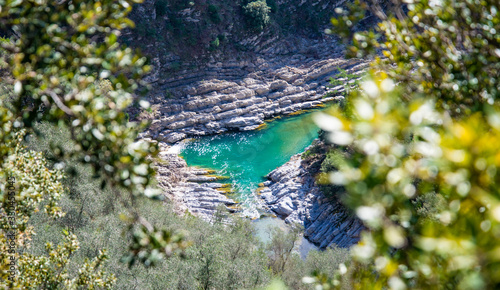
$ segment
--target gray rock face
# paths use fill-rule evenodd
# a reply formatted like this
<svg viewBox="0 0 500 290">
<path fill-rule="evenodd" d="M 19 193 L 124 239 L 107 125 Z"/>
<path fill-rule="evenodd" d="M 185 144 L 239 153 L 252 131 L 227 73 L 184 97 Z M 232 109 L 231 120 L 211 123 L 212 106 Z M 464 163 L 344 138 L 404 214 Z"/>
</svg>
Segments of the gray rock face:
<svg viewBox="0 0 500 290">
<path fill-rule="evenodd" d="M 168 134 L 164 137 L 164 138 L 166 142 L 170 143 L 174 143 L 183 139 L 186 138 L 187 135 L 185 133 L 181 133 L 173 132 Z"/>
<path fill-rule="evenodd" d="M 160 143 L 160 152 L 159 157 L 163 161 L 157 164 L 158 180 L 159 186 L 163 189 L 166 196 L 174 202 L 176 213 L 183 214 L 186 210 L 197 216 L 210 222 L 219 205 L 224 205 L 231 212 L 235 212 L 234 208 L 230 207 L 236 205 L 236 202 L 230 199 L 224 195 L 222 189 L 225 185 L 218 182 L 216 176 L 209 175 L 207 170 L 187 166 L 186 162 L 181 158 L 175 150 L 169 150 L 170 147 L 163 143 Z"/>
<path fill-rule="evenodd" d="M 225 122 L 221 123 L 229 128 L 239 128 L 251 126 L 259 125 L 263 123 L 263 120 L 258 118 L 259 117 L 234 117 Z"/>
<path fill-rule="evenodd" d="M 314 244 L 321 248 L 325 248 L 333 244 L 343 247 L 348 247 L 358 242 L 360 233 L 364 228 L 360 220 L 356 216 L 351 216 L 342 204 L 329 200 L 320 192 L 319 188 L 315 183 L 314 179 L 302 165 L 302 161 L 301 154 L 296 154 L 287 163 L 271 172 L 268 176 L 269 180 L 264 183 L 265 187 L 260 190 L 260 195 L 269 209 L 275 213 L 287 223 L 296 223 L 301 224 L 305 227 L 304 237 Z"/>
<path fill-rule="evenodd" d="M 327 41 L 304 41 L 301 48 L 297 48 L 295 54 L 260 54 L 246 60 L 234 60 L 228 59 L 223 62 L 208 63 L 199 69 L 180 70 L 172 77 L 155 82 L 155 86 L 161 93 L 166 91 L 174 98 L 162 98 L 157 96 L 152 102 L 160 105 L 160 117 L 155 120 L 147 133 L 149 137 L 169 143 L 174 143 L 187 137 L 221 133 L 231 130 L 247 131 L 257 129 L 265 120 L 276 116 L 290 114 L 301 110 L 319 107 L 324 103 L 341 98 L 341 94 L 324 97 L 333 90 L 328 87 L 329 79 L 336 76 L 340 67 L 350 72 L 360 73 L 369 65 L 364 60 L 345 60 L 342 55 L 342 47 L 333 38 Z M 322 53 L 315 56 L 304 55 L 299 51 L 307 51 L 312 47 Z"/>
</svg>

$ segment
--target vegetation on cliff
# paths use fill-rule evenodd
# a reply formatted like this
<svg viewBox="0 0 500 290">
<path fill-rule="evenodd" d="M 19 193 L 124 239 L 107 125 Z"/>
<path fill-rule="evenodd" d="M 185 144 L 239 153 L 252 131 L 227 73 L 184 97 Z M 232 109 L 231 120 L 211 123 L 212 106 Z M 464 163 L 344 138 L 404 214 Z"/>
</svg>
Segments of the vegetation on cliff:
<svg viewBox="0 0 500 290">
<path fill-rule="evenodd" d="M 258 31 L 264 30 L 264 27 L 268 25 L 270 21 L 269 12 L 270 14 L 271 9 L 265 1 L 253 1 L 243 6 L 243 11 L 245 16 L 247 20 L 248 25 Z"/>
<path fill-rule="evenodd" d="M 262 0 L 252 1 L 246 0 L 230 1 L 220 0 L 204 1 L 196 0 L 192 1 L 176 0 L 169 1 L 163 0 L 154 0 L 135 7 L 131 17 L 138 25 L 125 36 L 126 42 L 152 55 L 163 55 L 172 53 L 175 59 L 170 65 L 172 69 L 178 69 L 185 63 L 191 63 L 195 60 L 207 59 L 219 53 L 218 57 L 223 58 L 228 55 L 243 55 L 254 50 L 248 44 L 248 40 L 256 37 L 264 41 L 271 39 L 281 39 L 289 35 L 300 35 L 312 38 L 322 38 L 323 30 L 328 24 L 333 8 L 337 5 L 335 0 L 319 0 L 315 5 L 299 0 L 278 1 L 274 0 Z"/>
</svg>

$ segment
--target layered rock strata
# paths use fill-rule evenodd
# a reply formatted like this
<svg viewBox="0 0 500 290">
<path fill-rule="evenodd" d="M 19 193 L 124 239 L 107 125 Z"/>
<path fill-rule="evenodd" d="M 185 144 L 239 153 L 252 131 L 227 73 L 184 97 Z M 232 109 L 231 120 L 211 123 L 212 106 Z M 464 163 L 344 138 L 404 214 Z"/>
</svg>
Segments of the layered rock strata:
<svg viewBox="0 0 500 290">
<path fill-rule="evenodd" d="M 260 195 L 270 209 L 287 223 L 297 223 L 304 226 L 304 237 L 320 248 L 325 248 L 333 244 L 342 247 L 348 247 L 358 242 L 360 233 L 364 228 L 360 220 L 354 216 L 350 214 L 340 202 L 330 200 L 323 195 L 316 184 L 314 178 L 304 165 L 301 156 L 303 154 L 296 154 L 288 162 L 271 172 L 268 176 L 269 180 L 264 183 L 264 187 L 259 190 Z"/>
<path fill-rule="evenodd" d="M 154 85 L 169 91 L 174 97 L 169 99 L 163 98 L 152 98 L 153 103 L 159 104 L 159 116 L 152 121 L 148 134 L 152 138 L 170 143 L 174 143 L 187 137 L 221 133 L 232 130 L 248 131 L 258 128 L 267 120 L 279 115 L 285 115 L 321 106 L 326 102 L 335 100 L 334 89 L 328 87 L 329 79 L 336 76 L 341 68 L 351 72 L 361 72 L 368 64 L 363 60 L 346 60 L 340 55 L 323 59 L 297 54 L 286 57 L 265 58 L 257 57 L 251 61 L 228 61 L 224 63 L 208 64 L 203 74 L 188 70 L 179 72 L 177 76 L 169 79 L 166 83 Z M 199 81 L 204 74 L 208 79 Z"/>
<path fill-rule="evenodd" d="M 243 46 L 252 47 L 252 51 L 243 56 L 216 58 L 202 65 L 184 63 L 181 68 L 169 75 L 165 74 L 165 64 L 177 61 L 167 55 L 152 56 L 152 63 L 155 68 L 148 80 L 155 87 L 155 94 L 150 99 L 158 110 L 148 131 L 140 136 L 172 144 L 189 137 L 221 133 L 233 130 L 247 131 L 257 129 L 267 120 L 277 116 L 286 115 L 321 106 L 325 103 L 337 99 L 340 88 L 329 88 L 329 78 L 336 78 L 340 68 L 352 73 L 361 73 L 369 64 L 364 60 L 346 60 L 343 56 L 343 46 L 333 38 L 314 40 L 298 37 L 287 39 L 263 39 L 256 37 L 241 42 Z M 288 222 L 302 222 L 306 227 L 306 235 L 314 243 L 320 245 L 335 243 L 346 246 L 354 240 L 339 238 L 338 232 L 347 227 L 354 230 L 352 237 L 358 234 L 358 224 L 348 224 L 343 221 L 343 214 L 321 215 L 322 210 L 336 213 L 343 211 L 329 205 L 316 188 L 312 177 L 306 178 L 307 173 L 301 167 L 299 176 L 292 172 L 282 175 L 277 169 L 270 176 L 272 184 L 268 184 L 274 197 L 269 199 L 268 205 Z M 164 151 L 161 158 L 168 161 L 168 166 L 159 165 L 160 184 L 178 206 L 179 211 L 187 210 L 208 220 L 220 203 L 230 208 L 235 203 L 222 194 L 225 185 L 219 182 L 205 170 L 187 167 L 186 163 L 175 154 Z M 285 164 L 282 168 L 293 166 L 300 169 L 300 161 L 296 164 Z"/>
<path fill-rule="evenodd" d="M 158 176 L 158 184 L 163 190 L 165 195 L 174 202 L 176 212 L 181 214 L 187 211 L 205 220 L 210 221 L 216 211 L 218 206 L 223 205 L 231 212 L 235 211 L 236 202 L 223 194 L 228 192 L 227 185 L 219 182 L 221 177 L 213 175 L 211 171 L 204 169 L 193 167 L 188 167 L 186 163 L 182 158 L 178 156 L 179 152 L 176 147 L 170 147 L 164 143 L 160 143 L 160 148 L 159 159 L 156 163 Z"/>
</svg>

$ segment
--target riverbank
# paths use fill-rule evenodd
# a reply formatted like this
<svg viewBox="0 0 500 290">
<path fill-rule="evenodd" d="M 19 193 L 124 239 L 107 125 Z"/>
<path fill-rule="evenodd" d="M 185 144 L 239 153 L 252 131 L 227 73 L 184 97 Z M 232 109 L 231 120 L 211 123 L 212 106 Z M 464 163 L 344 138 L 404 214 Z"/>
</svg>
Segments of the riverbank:
<svg viewBox="0 0 500 290">
<path fill-rule="evenodd" d="M 182 214 L 188 212 L 201 218 L 207 221 L 211 221 L 218 207 L 221 206 L 231 213 L 237 211 L 237 202 L 225 195 L 228 193 L 228 184 L 220 182 L 221 177 L 213 174 L 216 172 L 200 168 L 188 166 L 185 160 L 179 156 L 182 144 L 171 146 L 161 142 L 159 144 L 160 149 L 159 158 L 156 163 L 158 186 L 163 189 L 165 196 L 173 201 L 175 213 Z"/>
<path fill-rule="evenodd" d="M 276 120 L 263 130 L 252 132 L 230 133 L 181 142 L 173 147 L 160 141 L 161 152 L 160 157 L 165 163 L 159 166 L 160 185 L 164 188 L 167 196 L 177 204 L 176 208 L 179 213 L 188 212 L 210 222 L 220 205 L 241 216 L 256 219 L 264 215 L 276 215 L 288 224 L 298 224 L 303 226 L 305 238 L 318 247 L 324 248 L 332 244 L 347 247 L 357 242 L 362 226 L 360 221 L 348 213 L 340 202 L 330 200 L 321 193 L 314 179 L 322 160 L 303 159 L 301 154 L 295 154 L 305 150 L 317 136 L 318 129 L 311 118 L 311 113 Z M 221 175 L 228 179 L 221 180 Z"/>
<path fill-rule="evenodd" d="M 320 161 L 313 158 L 304 159 L 301 153 L 292 156 L 290 160 L 267 175 L 268 179 L 258 191 L 260 196 L 264 200 L 267 207 L 274 213 L 288 224 L 299 224 L 304 226 L 304 237 L 319 248 L 325 248 L 333 244 L 342 247 L 348 247 L 358 242 L 360 238 L 360 233 L 364 228 L 361 221 L 344 207 L 338 198 L 328 198 L 321 192 L 314 175 L 318 172 Z"/>
<path fill-rule="evenodd" d="M 307 224 L 308 237 L 314 244 L 323 247 L 335 241 L 347 245 L 354 243 L 359 232 L 359 224 L 339 223 L 344 214 L 334 214 L 342 208 L 328 207 L 314 186 L 313 176 L 306 180 L 284 174 L 269 184 L 273 201 L 265 201 L 268 205 L 259 205 L 259 199 L 256 195 L 256 184 L 263 182 L 263 176 L 281 166 L 297 168 L 295 163 L 288 163 L 290 157 L 304 150 L 317 136 L 309 135 L 306 142 L 288 152 L 283 145 L 278 152 L 266 150 L 273 143 L 264 138 L 245 147 L 243 141 L 226 151 L 210 152 L 220 136 L 228 136 L 237 132 L 254 132 L 258 129 L 268 130 L 266 121 L 290 115 L 301 115 L 307 109 L 323 107 L 325 103 L 342 99 L 342 86 L 329 88 L 329 79 L 337 77 L 340 68 L 352 74 L 361 74 L 368 63 L 362 60 L 342 58 L 341 48 L 335 40 L 312 42 L 304 46 L 322 52 L 314 56 L 298 53 L 286 55 L 273 54 L 269 56 L 263 54 L 249 60 L 227 60 L 223 62 L 207 64 L 208 78 L 200 80 L 199 71 L 181 70 L 175 77 L 165 80 L 151 78 L 154 83 L 168 91 L 164 97 L 150 98 L 153 104 L 152 125 L 141 137 L 159 140 L 163 149 L 160 157 L 166 165 L 159 165 L 159 178 L 167 196 L 178 204 L 178 213 L 187 211 L 209 221 L 220 205 L 233 212 L 242 211 L 244 216 L 257 219 L 268 207 L 289 222 Z M 185 138 L 212 136 L 196 146 L 200 147 L 182 158 L 171 152 L 171 144 L 176 148 Z M 241 177 L 248 175 L 248 170 L 252 171 L 253 164 L 261 165 L 276 156 L 280 156 L 279 162 L 275 162 L 272 166 L 263 168 L 248 181 Z M 216 164 L 221 152 L 235 153 L 234 166 L 223 162 Z M 217 174 L 227 176 L 230 180 L 222 181 L 209 170 L 199 168 L 217 169 Z M 335 240 L 348 227 L 351 237 L 344 240 Z M 299 138 L 306 135 L 300 130 L 290 129 L 289 134 Z M 276 191 L 281 184 L 292 185 L 287 193 Z M 339 219 L 324 219 L 323 210 Z M 295 184 L 286 184 L 290 179 L 298 179 Z M 219 146 L 223 148 L 227 141 L 221 140 Z M 291 143 L 286 140 L 278 141 L 285 145 Z M 272 152 L 269 157 L 265 152 Z M 187 164 L 200 166 L 191 167 Z"/>
<path fill-rule="evenodd" d="M 152 123 L 148 131 L 142 136 L 173 144 L 186 138 L 218 134 L 231 131 L 250 131 L 260 128 L 266 121 L 278 116 L 283 116 L 298 113 L 303 110 L 319 107 L 340 97 L 342 90 L 341 86 L 334 88 L 329 87 L 329 79 L 336 78 L 340 68 L 354 74 L 360 74 L 368 65 L 368 61 L 356 59 L 346 60 L 338 50 L 338 42 L 312 44 L 311 47 L 326 52 L 315 58 L 300 54 L 284 56 L 273 56 L 257 55 L 255 59 L 244 61 L 229 60 L 223 63 L 212 64 L 218 69 L 205 80 L 193 77 L 198 73 L 187 70 L 179 72 L 177 77 L 161 86 L 168 92 L 155 97 L 149 97 L 155 111 L 151 112 Z M 240 76 L 239 78 L 226 76 L 229 72 Z M 207 70 L 213 65 L 208 63 Z"/>
</svg>

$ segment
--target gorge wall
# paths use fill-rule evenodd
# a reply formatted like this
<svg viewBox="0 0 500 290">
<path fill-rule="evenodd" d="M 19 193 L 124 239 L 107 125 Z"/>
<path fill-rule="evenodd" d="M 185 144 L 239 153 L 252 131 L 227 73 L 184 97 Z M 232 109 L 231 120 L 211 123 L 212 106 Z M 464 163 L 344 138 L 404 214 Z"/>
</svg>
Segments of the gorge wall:
<svg viewBox="0 0 500 290">
<path fill-rule="evenodd" d="M 336 77 L 340 68 L 353 72 L 361 71 L 367 65 L 366 61 L 355 59 L 345 60 L 344 56 L 344 45 L 339 37 L 324 34 L 324 29 L 329 27 L 329 20 L 335 8 L 344 5 L 346 1 L 332 0 L 302 1 L 296 0 L 266 1 L 271 8 L 269 25 L 260 32 L 250 29 L 242 9 L 243 5 L 249 1 L 175 1 L 147 0 L 133 11 L 131 18 L 137 22 L 137 28 L 125 34 L 125 39 L 142 49 L 151 59 L 153 71 L 147 78 L 154 88 L 148 97 L 156 109 L 150 114 L 153 122 L 146 136 L 170 143 L 174 143 L 187 137 L 221 133 L 231 130 L 252 130 L 258 128 L 267 119 L 319 106 L 323 103 L 334 99 L 336 90 L 329 87 L 329 79 Z M 209 40 L 214 37 L 223 39 L 215 48 Z"/>
<path fill-rule="evenodd" d="M 302 110 L 317 107 L 328 101 L 335 100 L 336 94 L 327 95 L 332 89 L 328 87 L 328 80 L 338 74 L 338 67 L 351 71 L 360 71 L 366 66 L 365 62 L 358 60 L 346 60 L 339 56 L 337 58 L 309 59 L 301 55 L 292 55 L 289 59 L 284 57 L 269 59 L 261 57 L 252 62 L 219 64 L 222 75 L 225 71 L 240 72 L 251 64 L 252 71 L 242 76 L 241 80 L 230 80 L 220 75 L 214 75 L 210 80 L 198 81 L 173 87 L 177 93 L 181 93 L 183 97 L 153 101 L 159 105 L 158 113 L 152 123 L 149 133 L 151 137 L 170 143 L 174 143 L 187 137 L 221 133 L 231 130 L 239 130 L 244 131 L 256 129 L 267 120 L 277 116 L 290 114 Z M 174 80 L 185 82 L 191 72 L 185 71 L 186 78 L 181 74 Z"/>
<path fill-rule="evenodd" d="M 315 170 L 311 160 L 303 159 L 301 154 L 296 154 L 289 161 L 269 174 L 268 179 L 258 191 L 268 208 L 275 213 L 287 223 L 296 223 L 304 226 L 304 237 L 320 248 L 325 248 L 331 244 L 335 244 L 341 247 L 347 247 L 359 241 L 361 232 L 364 228 L 360 220 L 346 209 L 338 199 L 326 197 L 321 191 L 315 180 Z"/>
<path fill-rule="evenodd" d="M 225 195 L 225 185 L 206 170 L 187 166 L 172 145 L 186 138 L 226 132 L 255 130 L 263 125 L 265 120 L 317 107 L 342 98 L 339 88 L 330 88 L 329 78 L 336 78 L 340 68 L 352 73 L 361 73 L 368 64 L 365 60 L 343 58 L 344 46 L 339 38 L 322 33 L 334 8 L 343 5 L 345 1 L 271 1 L 277 6 L 270 25 L 261 32 L 249 31 L 241 12 L 242 2 L 213 1 L 209 4 L 204 1 L 159 1 L 147 0 L 133 11 L 132 18 L 137 23 L 137 29 L 126 33 L 125 39 L 134 46 L 139 46 L 150 58 L 154 71 L 147 77 L 153 88 L 148 97 L 153 106 L 146 118 L 152 119 L 151 127 L 140 136 L 160 141 L 159 184 L 169 198 L 174 201 L 178 212 L 188 211 L 209 221 L 220 204 L 234 212 L 236 203 Z M 268 207 L 288 222 L 300 223 L 305 226 L 305 236 L 316 245 L 325 247 L 333 243 L 347 247 L 356 242 L 362 227 L 360 222 L 348 214 L 340 203 L 332 203 L 321 195 L 312 175 L 303 167 L 301 158 L 298 154 L 289 162 L 272 172 L 261 194 Z M 208 14 L 210 5 L 217 7 L 220 22 Z M 167 5 L 164 11 L 160 5 Z"/>
</svg>

